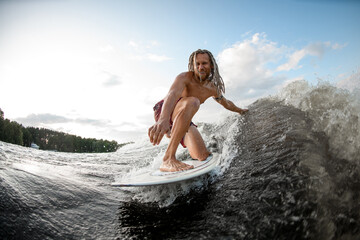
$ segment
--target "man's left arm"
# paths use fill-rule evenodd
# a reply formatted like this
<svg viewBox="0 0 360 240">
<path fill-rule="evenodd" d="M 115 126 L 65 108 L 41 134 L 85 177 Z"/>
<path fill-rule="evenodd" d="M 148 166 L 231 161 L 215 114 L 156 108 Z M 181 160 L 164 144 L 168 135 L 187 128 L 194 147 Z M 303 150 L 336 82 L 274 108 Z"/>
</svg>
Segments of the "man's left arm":
<svg viewBox="0 0 360 240">
<path fill-rule="evenodd" d="M 218 98 L 214 98 L 215 100 L 225 108 L 231 111 L 236 112 L 240 114 L 243 114 L 247 112 L 249 110 L 247 109 L 242 109 L 236 106 L 232 101 L 228 100 L 223 96 L 222 96 Z"/>
</svg>

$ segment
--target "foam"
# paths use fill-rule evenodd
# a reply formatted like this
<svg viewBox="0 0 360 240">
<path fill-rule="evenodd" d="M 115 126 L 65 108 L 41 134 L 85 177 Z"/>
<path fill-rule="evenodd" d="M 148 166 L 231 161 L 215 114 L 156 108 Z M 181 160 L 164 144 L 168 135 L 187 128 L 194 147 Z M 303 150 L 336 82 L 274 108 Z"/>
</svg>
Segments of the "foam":
<svg viewBox="0 0 360 240">
<path fill-rule="evenodd" d="M 213 183 L 218 177 L 223 175 L 229 167 L 234 157 L 238 155 L 238 147 L 235 143 L 235 139 L 240 132 L 239 124 L 242 124 L 242 117 L 237 114 L 225 114 L 218 122 L 213 124 L 203 123 L 198 124 L 198 128 L 209 150 L 215 151 L 221 154 L 219 161 L 219 166 L 217 167 L 209 174 L 204 175 L 194 179 L 178 183 L 163 185 L 146 187 L 128 188 L 125 190 L 131 192 L 133 200 L 145 203 L 157 203 L 159 207 L 165 207 L 171 205 L 178 197 L 187 195 L 192 191 L 201 191 L 207 188 L 209 183 Z M 131 170 L 125 176 L 134 176 L 150 169 L 156 169 L 160 167 L 167 143 L 161 146 L 151 148 L 144 151 L 156 151 L 156 154 L 150 162 L 148 166 L 143 167 L 139 167 L 138 164 L 134 164 Z M 179 147 L 177 154 L 177 158 L 180 160 L 185 160 L 190 157 L 186 149 Z M 210 146 L 210 145 L 216 144 L 215 148 Z"/>
<path fill-rule="evenodd" d="M 288 104 L 305 111 L 314 123 L 314 131 L 319 131 L 324 132 L 328 136 L 331 153 L 337 157 L 349 160 L 355 162 L 359 162 L 360 148 L 360 98 L 358 88 L 351 91 L 339 88 L 325 82 L 320 83 L 316 86 L 309 85 L 305 80 L 294 82 L 288 85 L 277 95 L 274 98 Z"/>
</svg>

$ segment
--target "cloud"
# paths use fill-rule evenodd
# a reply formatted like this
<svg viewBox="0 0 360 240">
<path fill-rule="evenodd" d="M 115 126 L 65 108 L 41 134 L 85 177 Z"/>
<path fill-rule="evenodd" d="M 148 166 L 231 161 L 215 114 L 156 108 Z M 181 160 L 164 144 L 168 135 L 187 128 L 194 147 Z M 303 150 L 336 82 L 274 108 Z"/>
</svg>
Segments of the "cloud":
<svg viewBox="0 0 360 240">
<path fill-rule="evenodd" d="M 120 85 L 122 84 L 121 77 L 119 76 L 106 71 L 103 71 L 107 76 L 105 81 L 103 82 L 103 86 L 107 87 L 111 87 L 115 86 Z"/>
<path fill-rule="evenodd" d="M 306 46 L 302 49 L 296 51 L 292 53 L 288 59 L 288 62 L 277 67 L 276 71 L 286 71 L 295 70 L 303 67 L 299 65 L 300 61 L 308 55 L 317 57 L 322 58 L 328 49 L 337 50 L 344 48 L 347 44 L 343 44 L 343 45 L 337 43 L 333 44 L 329 42 L 318 42 L 316 43 L 312 43 Z"/>
<path fill-rule="evenodd" d="M 160 44 L 157 40 L 154 40 L 150 41 L 145 42 L 147 43 L 133 41 L 129 41 L 128 45 L 132 48 L 137 51 L 144 51 L 144 50 L 152 48 L 160 45 Z"/>
<path fill-rule="evenodd" d="M 80 124 L 91 125 L 91 126 L 104 127 L 110 125 L 111 123 L 110 121 L 106 120 L 93 119 L 87 118 L 78 118 L 73 120 L 72 121 L 72 122 Z"/>
<path fill-rule="evenodd" d="M 288 62 L 277 67 L 277 71 L 288 71 L 300 68 L 303 66 L 299 66 L 299 64 L 300 60 L 304 58 L 307 54 L 305 50 L 304 49 L 300 49 L 302 50 L 295 51 L 289 58 Z"/>
<path fill-rule="evenodd" d="M 331 47 L 331 43 L 329 42 L 318 42 L 316 43 L 312 43 L 308 45 L 304 48 L 306 54 L 313 56 L 316 56 L 322 58 L 327 48 Z"/>
<path fill-rule="evenodd" d="M 274 76 L 274 72 L 266 65 L 278 60 L 283 51 L 282 47 L 277 47 L 277 44 L 266 39 L 266 34 L 255 33 L 251 38 L 235 44 L 231 47 L 226 49 L 219 53 L 218 58 L 219 67 L 223 78 L 225 81 L 227 88 L 236 89 L 242 88 L 246 94 L 246 92 L 255 93 L 250 89 L 266 89 L 283 80 L 282 77 Z"/>
<path fill-rule="evenodd" d="M 126 121 L 115 123 L 109 120 L 104 119 L 82 118 L 71 118 L 48 113 L 41 114 L 31 114 L 26 117 L 14 119 L 25 126 L 44 128 L 50 129 L 55 131 L 59 131 L 84 137 L 93 138 L 114 139 L 121 142 L 125 142 L 142 135 L 145 135 L 147 132 L 144 127 L 134 122 Z"/>
<path fill-rule="evenodd" d="M 101 46 L 99 47 L 99 51 L 102 52 L 110 52 L 114 50 L 114 47 L 112 45 L 108 44 L 107 45 Z"/>
<path fill-rule="evenodd" d="M 84 118 L 79 118 L 73 119 L 62 116 L 52 114 L 48 113 L 43 113 L 45 114 L 31 114 L 26 117 L 22 118 L 18 118 L 14 120 L 17 121 L 27 126 L 31 126 L 38 127 L 47 126 L 62 123 L 60 124 L 67 123 L 73 123 L 89 125 L 94 126 L 106 126 L 110 124 L 110 121 L 96 119 Z"/>
<path fill-rule="evenodd" d="M 272 93 L 283 86 L 290 79 L 281 72 L 299 69 L 302 67 L 301 62 L 306 56 L 310 56 L 322 58 L 326 52 L 335 49 L 340 49 L 347 45 L 334 44 L 327 42 L 321 42 L 311 43 L 300 49 L 295 49 L 285 46 L 280 46 L 275 42 L 268 40 L 266 34 L 262 33 L 256 33 L 249 38 L 235 44 L 225 49 L 218 54 L 218 64 L 227 89 L 231 95 L 235 96 L 235 100 L 255 99 Z"/>
<path fill-rule="evenodd" d="M 162 62 L 167 61 L 173 59 L 165 55 L 150 53 L 149 50 L 160 45 L 158 41 L 154 40 L 147 43 L 138 42 L 132 41 L 129 42 L 129 46 L 137 53 L 132 56 L 133 61 L 134 60 L 148 60 L 154 62 Z"/>
<path fill-rule="evenodd" d="M 123 122 L 117 125 L 117 126 L 121 128 L 126 127 L 128 127 L 135 128 L 139 126 L 135 123 L 131 122 Z"/>
<path fill-rule="evenodd" d="M 24 118 L 18 118 L 14 120 L 17 121 L 25 125 L 30 126 L 38 126 L 43 124 L 47 124 L 66 123 L 71 121 L 71 120 L 67 118 L 62 116 L 46 113 L 44 114 L 31 114 Z"/>
<path fill-rule="evenodd" d="M 131 41 L 128 43 L 129 45 L 130 46 L 136 50 L 140 49 L 139 48 L 139 45 L 135 42 L 133 41 Z"/>
<path fill-rule="evenodd" d="M 343 44 L 336 43 L 334 44 L 330 47 L 334 50 L 342 49 L 343 48 L 347 46 L 348 44 L 347 43 Z"/>
<path fill-rule="evenodd" d="M 159 42 L 155 40 L 151 41 L 150 42 L 150 47 L 157 46 L 159 45 Z"/>
</svg>

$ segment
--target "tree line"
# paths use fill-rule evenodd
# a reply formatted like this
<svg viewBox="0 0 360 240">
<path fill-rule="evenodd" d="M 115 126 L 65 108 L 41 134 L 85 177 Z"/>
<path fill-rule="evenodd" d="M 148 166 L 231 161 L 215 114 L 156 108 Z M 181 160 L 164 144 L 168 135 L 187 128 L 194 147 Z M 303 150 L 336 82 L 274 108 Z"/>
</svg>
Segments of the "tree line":
<svg viewBox="0 0 360 240">
<path fill-rule="evenodd" d="M 18 123 L 4 118 L 4 112 L 0 109 L 0 141 L 6 142 L 23 146 L 30 147 L 32 143 L 37 144 L 41 150 L 50 150 L 64 152 L 93 153 L 114 152 L 119 148 L 129 143 L 118 144 L 116 141 L 100 140 L 92 138 L 83 138 L 78 136 L 43 128 L 25 127 Z"/>
</svg>

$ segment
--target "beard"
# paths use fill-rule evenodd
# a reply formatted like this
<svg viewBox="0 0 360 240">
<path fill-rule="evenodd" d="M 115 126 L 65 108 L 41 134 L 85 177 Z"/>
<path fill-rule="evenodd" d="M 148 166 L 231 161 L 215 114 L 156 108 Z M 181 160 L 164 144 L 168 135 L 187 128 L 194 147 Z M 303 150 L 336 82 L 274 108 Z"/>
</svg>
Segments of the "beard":
<svg viewBox="0 0 360 240">
<path fill-rule="evenodd" d="M 209 74 L 205 74 L 203 78 L 202 76 L 203 75 L 199 73 L 201 72 L 197 71 L 200 82 L 207 80 L 211 81 L 212 79 L 212 77 L 213 75 L 211 71 Z"/>
<path fill-rule="evenodd" d="M 198 75 L 200 82 L 204 81 L 210 78 L 208 77 L 212 74 L 208 74 L 202 75 L 198 70 Z"/>
</svg>

